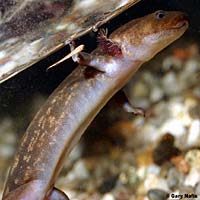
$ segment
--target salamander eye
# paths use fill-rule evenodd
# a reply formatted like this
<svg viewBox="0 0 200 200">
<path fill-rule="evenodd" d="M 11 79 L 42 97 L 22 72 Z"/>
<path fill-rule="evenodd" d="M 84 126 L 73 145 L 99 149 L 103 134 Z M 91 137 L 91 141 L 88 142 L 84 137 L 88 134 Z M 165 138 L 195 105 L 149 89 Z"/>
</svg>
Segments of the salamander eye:
<svg viewBox="0 0 200 200">
<path fill-rule="evenodd" d="M 166 17 L 166 13 L 163 11 L 157 11 L 155 14 L 157 19 L 159 20 L 165 18 Z"/>
</svg>

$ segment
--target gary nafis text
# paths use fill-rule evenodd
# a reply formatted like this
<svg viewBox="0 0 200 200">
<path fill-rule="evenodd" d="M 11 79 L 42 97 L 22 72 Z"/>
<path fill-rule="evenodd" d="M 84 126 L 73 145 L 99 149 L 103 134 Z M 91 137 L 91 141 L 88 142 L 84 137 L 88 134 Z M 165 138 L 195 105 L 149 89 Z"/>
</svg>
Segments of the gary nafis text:
<svg viewBox="0 0 200 200">
<path fill-rule="evenodd" d="M 198 198 L 198 195 L 196 194 L 188 194 L 190 193 L 186 194 L 188 193 L 182 194 L 178 194 L 170 193 L 172 194 L 168 194 L 167 197 L 169 199 L 177 199 L 190 198 L 194 198 L 192 199 Z"/>
</svg>

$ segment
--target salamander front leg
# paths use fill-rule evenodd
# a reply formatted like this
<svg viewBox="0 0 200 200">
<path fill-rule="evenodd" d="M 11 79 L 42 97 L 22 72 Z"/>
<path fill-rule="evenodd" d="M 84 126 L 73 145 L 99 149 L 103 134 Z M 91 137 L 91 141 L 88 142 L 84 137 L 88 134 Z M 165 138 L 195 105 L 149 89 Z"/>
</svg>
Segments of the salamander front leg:
<svg viewBox="0 0 200 200">
<path fill-rule="evenodd" d="M 107 31 L 106 31 L 102 29 L 99 33 L 98 40 L 98 48 L 100 53 L 96 54 L 90 54 L 82 51 L 85 45 L 81 45 L 77 47 L 76 46 L 74 41 L 71 41 L 69 44 L 71 52 L 63 58 L 49 67 L 47 68 L 49 69 L 57 65 L 71 57 L 72 57 L 73 61 L 78 63 L 79 65 L 88 66 L 94 68 L 99 71 L 107 73 L 107 74 L 112 76 L 116 70 L 117 62 L 123 57 L 121 48 L 119 44 L 115 42 L 108 38 L 107 37 Z"/>
<path fill-rule="evenodd" d="M 78 63 L 79 65 L 88 66 L 93 68 L 97 70 L 108 74 L 112 71 L 115 66 L 115 62 L 112 58 L 112 56 L 108 55 L 107 56 L 103 55 L 91 54 L 84 52 L 80 52 L 78 53 L 73 55 L 72 57 L 73 61 Z M 71 51 L 74 51 L 75 47 L 75 44 L 73 40 L 70 44 Z"/>
<path fill-rule="evenodd" d="M 135 115 L 140 115 L 144 117 L 145 117 L 145 111 L 144 109 L 139 107 L 135 107 L 131 104 L 126 95 L 124 91 L 120 90 L 115 96 L 115 100 L 119 106 L 120 105 L 126 112 L 131 113 L 133 113 Z"/>
<path fill-rule="evenodd" d="M 48 196 L 47 198 L 46 196 L 44 200 L 69 200 L 69 199 L 66 195 L 65 193 L 58 189 L 54 187 Z"/>
</svg>

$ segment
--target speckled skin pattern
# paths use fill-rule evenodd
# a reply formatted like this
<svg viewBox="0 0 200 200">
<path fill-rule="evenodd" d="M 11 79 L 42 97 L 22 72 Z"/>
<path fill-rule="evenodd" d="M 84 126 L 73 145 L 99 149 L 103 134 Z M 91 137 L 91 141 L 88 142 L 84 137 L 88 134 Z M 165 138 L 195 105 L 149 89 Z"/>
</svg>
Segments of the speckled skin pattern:
<svg viewBox="0 0 200 200">
<path fill-rule="evenodd" d="M 142 64 L 150 59 L 157 53 L 182 35 L 188 27 L 188 22 L 184 14 L 180 12 L 171 12 L 157 11 L 157 12 L 132 21 L 126 24 L 111 34 L 110 40 L 118 43 L 122 51 L 122 56 L 118 58 L 107 54 L 99 47 L 91 54 L 100 55 L 103 63 L 106 59 L 105 68 L 109 68 L 108 73 L 100 72 L 88 66 L 78 66 L 60 85 L 53 93 L 37 114 L 29 126 L 20 144 L 10 171 L 4 192 L 3 199 L 10 200 L 14 199 L 33 200 L 52 199 L 51 194 L 55 180 L 62 168 L 64 159 L 70 152 L 90 123 L 101 109 L 115 93 L 123 87 L 135 73 Z M 164 13 L 164 17 L 159 15 Z"/>
</svg>

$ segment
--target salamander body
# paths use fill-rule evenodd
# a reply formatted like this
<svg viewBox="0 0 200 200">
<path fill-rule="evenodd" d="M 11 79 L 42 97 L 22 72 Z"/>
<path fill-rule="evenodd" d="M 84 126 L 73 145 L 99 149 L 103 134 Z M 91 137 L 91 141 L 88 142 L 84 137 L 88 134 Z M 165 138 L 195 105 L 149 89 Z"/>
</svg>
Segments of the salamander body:
<svg viewBox="0 0 200 200">
<path fill-rule="evenodd" d="M 181 12 L 174 12 L 158 11 L 144 17 L 131 21 L 119 28 L 111 34 L 109 38 L 102 36 L 100 39 L 99 45 L 96 50 L 85 59 L 86 65 L 80 65 L 60 84 L 34 118 L 23 137 L 17 152 L 15 156 L 14 161 L 9 173 L 3 196 L 4 200 L 19 200 L 68 199 L 63 193 L 54 188 L 55 180 L 62 168 L 64 159 L 70 152 L 90 123 L 101 109 L 115 93 L 123 87 L 130 79 L 144 62 L 148 61 L 156 54 L 182 35 L 188 27 L 188 21 L 186 15 Z"/>
</svg>

